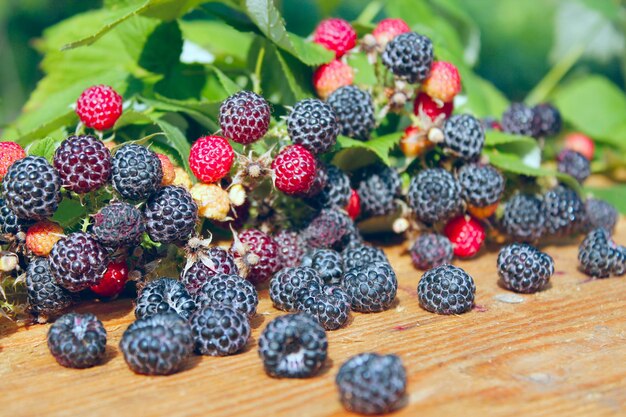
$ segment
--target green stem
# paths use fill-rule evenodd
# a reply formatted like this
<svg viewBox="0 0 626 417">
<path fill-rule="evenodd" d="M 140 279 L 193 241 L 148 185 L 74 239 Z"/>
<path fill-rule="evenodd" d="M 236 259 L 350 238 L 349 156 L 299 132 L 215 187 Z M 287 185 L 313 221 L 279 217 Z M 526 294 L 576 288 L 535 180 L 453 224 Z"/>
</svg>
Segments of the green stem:
<svg viewBox="0 0 626 417">
<path fill-rule="evenodd" d="M 253 82 L 253 91 L 258 94 L 261 94 L 261 73 L 263 61 L 265 53 L 265 46 L 259 50 L 255 67 L 255 71 L 252 78 Z"/>
<path fill-rule="evenodd" d="M 371 23 L 372 21 L 381 10 L 383 7 L 383 2 L 378 1 L 374 1 L 369 3 L 361 13 L 355 21 L 359 23 L 365 25 Z"/>
</svg>

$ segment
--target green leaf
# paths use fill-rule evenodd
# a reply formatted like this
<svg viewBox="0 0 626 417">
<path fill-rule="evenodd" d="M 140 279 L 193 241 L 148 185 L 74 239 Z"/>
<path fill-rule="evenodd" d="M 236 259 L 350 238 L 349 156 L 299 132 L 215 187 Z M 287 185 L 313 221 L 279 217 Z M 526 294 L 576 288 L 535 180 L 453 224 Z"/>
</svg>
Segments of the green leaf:
<svg viewBox="0 0 626 417">
<path fill-rule="evenodd" d="M 537 146 L 537 141 L 530 137 L 518 135 L 511 134 L 495 130 L 490 130 L 485 133 L 485 146 L 494 146 L 522 142 L 526 143 L 529 146 Z"/>
<path fill-rule="evenodd" d="M 50 162 L 53 160 L 54 154 L 56 150 L 61 142 L 62 141 L 51 137 L 48 137 L 37 141 L 31 144 L 27 149 L 28 155 L 39 156 L 46 158 Z"/>
<path fill-rule="evenodd" d="M 604 187 L 585 187 L 585 191 L 592 194 L 596 198 L 604 200 L 614 205 L 618 210 L 621 214 L 626 214 L 626 184 L 617 184 L 612 186 Z"/>
<path fill-rule="evenodd" d="M 87 215 L 87 210 L 79 201 L 65 198 L 60 203 L 58 208 L 52 218 L 52 220 L 60 225 L 65 229 L 74 227 L 83 217 Z"/>
<path fill-rule="evenodd" d="M 181 130 L 163 119 L 164 118 L 153 117 L 153 121 L 158 125 L 165 134 L 168 140 L 168 142 L 178 153 L 185 169 L 190 172 L 188 161 L 191 146 L 187 139 Z"/>
<path fill-rule="evenodd" d="M 302 75 L 307 72 L 305 69 L 299 68 L 299 62 L 294 62 L 294 60 L 284 56 L 278 49 L 275 49 L 275 53 L 281 67 L 283 75 L 286 79 L 289 86 L 294 97 L 294 101 L 298 101 L 311 96 L 310 93 L 305 92 L 301 86 L 306 85 L 309 83 L 303 80 Z M 291 103 L 283 103 L 286 104 L 293 104 Z"/>
<path fill-rule="evenodd" d="M 354 83 L 358 85 L 375 85 L 377 82 L 377 80 L 373 65 L 369 63 L 366 54 L 360 52 L 352 54 L 348 57 L 348 63 L 354 70 Z"/>
<path fill-rule="evenodd" d="M 215 59 L 215 64 L 223 68 L 228 67 L 244 68 L 249 49 L 252 43 L 254 34 L 241 32 L 220 21 L 192 20 L 194 21 L 180 21 L 179 23 L 185 40 L 191 41 L 211 54 Z"/>
<path fill-rule="evenodd" d="M 336 149 L 342 150 L 352 148 L 362 148 L 374 153 L 381 161 L 387 165 L 390 165 L 389 153 L 398 142 L 403 132 L 397 132 L 364 141 L 357 140 L 344 136 L 338 136 Z"/>
</svg>

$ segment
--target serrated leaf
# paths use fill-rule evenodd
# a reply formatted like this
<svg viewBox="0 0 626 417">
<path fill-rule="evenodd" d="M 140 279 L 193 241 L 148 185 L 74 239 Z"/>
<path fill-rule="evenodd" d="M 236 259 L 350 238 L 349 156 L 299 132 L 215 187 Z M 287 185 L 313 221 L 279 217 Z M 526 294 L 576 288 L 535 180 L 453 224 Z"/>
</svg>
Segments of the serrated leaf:
<svg viewBox="0 0 626 417">
<path fill-rule="evenodd" d="M 250 33 L 241 32 L 221 21 L 192 20 L 194 21 L 180 21 L 179 23 L 185 40 L 191 41 L 214 56 L 215 64 L 223 68 L 244 68 L 249 49 L 254 35 Z"/>
<path fill-rule="evenodd" d="M 524 136 L 511 134 L 495 130 L 490 130 L 485 133 L 485 146 L 494 146 L 512 143 L 523 142 L 527 143 L 530 146 L 537 146 L 537 141 L 531 137 Z"/>
<path fill-rule="evenodd" d="M 612 186 L 604 187 L 585 187 L 584 190 L 589 193 L 595 197 L 606 201 L 610 203 L 615 206 L 620 213 L 626 214 L 626 184 L 617 184 Z"/>
<path fill-rule="evenodd" d="M 40 156 L 46 158 L 50 162 L 53 160 L 54 154 L 56 150 L 61 142 L 60 140 L 50 137 L 48 137 L 37 141 L 31 144 L 27 149 L 27 155 Z"/>
<path fill-rule="evenodd" d="M 305 98 L 310 97 L 310 93 L 305 92 L 301 86 L 306 85 L 303 79 L 295 74 L 302 75 L 305 71 L 301 70 L 297 72 L 292 69 L 292 67 L 296 67 L 298 63 L 291 62 L 288 57 L 284 57 L 282 53 L 278 50 L 275 50 L 276 55 L 282 69 L 283 75 L 286 79 L 292 93 L 296 101 L 301 100 Z M 294 104 L 292 103 L 283 103 L 286 104 Z"/>
<path fill-rule="evenodd" d="M 364 141 L 357 140 L 344 136 L 340 135 L 337 140 L 336 150 L 339 150 L 353 148 L 362 148 L 370 151 L 377 155 L 380 160 L 387 165 L 390 165 L 389 153 L 398 142 L 403 132 L 397 132 Z"/>
<path fill-rule="evenodd" d="M 181 160 L 185 169 L 190 172 L 188 160 L 191 146 L 187 139 L 181 130 L 163 119 L 164 118 L 153 117 L 153 121 L 159 126 L 168 139 L 168 143 L 178 152 Z"/>
<path fill-rule="evenodd" d="M 52 218 L 52 220 L 60 225 L 65 229 L 73 228 L 79 223 L 82 218 L 88 214 L 86 208 L 77 200 L 73 200 L 65 198 L 60 203 L 58 208 Z"/>
</svg>

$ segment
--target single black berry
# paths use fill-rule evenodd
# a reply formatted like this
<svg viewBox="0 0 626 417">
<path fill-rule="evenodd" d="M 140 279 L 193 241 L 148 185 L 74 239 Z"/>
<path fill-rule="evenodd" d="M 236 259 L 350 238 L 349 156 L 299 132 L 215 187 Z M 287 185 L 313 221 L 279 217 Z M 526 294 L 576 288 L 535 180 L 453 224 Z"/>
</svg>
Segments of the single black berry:
<svg viewBox="0 0 626 417">
<path fill-rule="evenodd" d="M 107 337 L 107 334 L 102 323 L 94 314 L 88 313 L 83 314 L 73 313 L 69 313 L 59 318 L 49 329 L 47 339 L 48 348 L 59 364 L 66 367 L 75 368 L 86 368 L 91 367 L 101 362 L 104 357 Z"/>
<path fill-rule="evenodd" d="M 139 209 L 132 205 L 124 202 L 113 202 L 108 205 L 103 207 L 98 213 L 93 216 L 93 224 L 92 231 L 95 237 L 104 245 L 108 247 L 116 248 L 120 246 L 129 246 L 138 243 L 145 229 L 145 224 L 143 215 Z"/>
<path fill-rule="evenodd" d="M 182 283 L 172 278 L 159 278 L 149 282 L 140 290 L 136 301 L 135 316 L 139 319 L 167 312 L 173 312 L 187 320 L 196 309 L 196 305 Z"/>
<path fill-rule="evenodd" d="M 506 202 L 503 215 L 500 221 L 501 227 L 511 240 L 521 242 L 534 242 L 540 239 L 544 232 L 545 226 L 545 215 L 542 208 L 542 201 L 534 195 L 519 193 L 512 197 Z"/>
<path fill-rule="evenodd" d="M 339 131 L 339 127 L 335 113 L 331 106 L 318 99 L 305 99 L 296 103 L 287 120 L 287 127 L 290 138 L 295 143 L 303 146 L 314 154 L 320 154 L 329 151 L 335 144 Z"/>
<path fill-rule="evenodd" d="M 396 275 L 391 266 L 388 262 L 375 262 L 350 269 L 344 276 L 342 285 L 351 302 L 351 307 L 354 311 L 363 312 L 379 312 L 388 309 L 394 301 L 397 291 L 398 284 Z"/>
<path fill-rule="evenodd" d="M 303 231 L 302 236 L 307 245 L 313 248 L 331 248 L 341 241 L 343 237 L 351 232 L 351 228 L 354 224 L 352 220 L 343 210 L 335 209 L 323 209 L 311 221 Z"/>
<path fill-rule="evenodd" d="M 562 123 L 561 115 L 557 108 L 548 103 L 544 103 L 534 106 L 532 110 L 534 114 L 533 121 L 533 132 L 536 137 L 548 137 L 557 135 L 561 131 Z"/>
<path fill-rule="evenodd" d="M 190 323 L 196 351 L 201 355 L 218 356 L 225 356 L 234 354 L 242 350 L 246 345 L 250 336 L 251 331 L 249 322 L 245 314 L 231 307 L 224 305 L 209 305 L 196 311 L 190 319 Z"/>
<path fill-rule="evenodd" d="M 109 255 L 105 247 L 100 244 L 93 236 L 87 233 L 80 232 L 76 232 L 60 240 L 54 245 L 49 257 L 50 267 L 51 273 L 59 284 L 68 290 L 74 292 L 83 290 L 99 283 L 109 263 Z"/>
<path fill-rule="evenodd" d="M 46 318 L 53 317 L 62 312 L 71 306 L 73 301 L 71 294 L 57 283 L 51 273 L 49 263 L 47 258 L 33 258 L 29 264 L 26 273 L 26 285 L 29 308 L 32 313 Z"/>
<path fill-rule="evenodd" d="M 469 205 L 480 208 L 486 207 L 498 203 L 502 197 L 505 187 L 505 182 L 501 173 L 493 166 L 476 163 L 471 163 L 462 166 L 459 170 L 457 175 L 458 181 L 461 187 L 461 196 Z"/>
<path fill-rule="evenodd" d="M 253 284 L 237 275 L 220 274 L 220 273 L 209 278 L 195 294 L 195 301 L 198 308 L 203 308 L 209 305 L 223 305 L 232 307 L 249 317 L 255 316 L 258 303 L 258 294 Z"/>
<path fill-rule="evenodd" d="M 329 97 L 327 101 L 334 111 L 336 115 L 341 134 L 355 139 L 364 140 L 369 139 L 371 132 L 375 128 L 374 107 L 371 95 L 355 86 L 344 86 L 334 91 Z"/>
<path fill-rule="evenodd" d="M 200 289 L 209 279 L 218 274 L 238 275 L 239 271 L 232 254 L 224 249 L 217 247 L 203 248 L 195 257 L 195 260 L 182 269 L 180 275 L 180 280 L 185 286 L 191 295 L 196 294 Z"/>
<path fill-rule="evenodd" d="M 265 135 L 269 127 L 271 110 L 267 101 L 259 95 L 250 91 L 241 91 L 229 97 L 221 104 L 219 112 L 219 121 L 222 132 L 227 137 L 240 144 L 249 144 L 256 141 Z"/>
<path fill-rule="evenodd" d="M 327 330 L 334 330 L 340 328 L 347 322 L 350 312 L 350 298 L 344 290 L 338 287 L 327 286 L 314 282 L 298 291 L 296 306 L 297 310 L 311 315 Z"/>
<path fill-rule="evenodd" d="M 360 200 L 361 215 L 365 217 L 380 216 L 392 213 L 396 210 L 397 205 L 396 200 L 399 196 L 401 192 L 401 181 L 398 173 L 394 168 L 383 166 L 368 169 L 361 173 L 357 189 Z"/>
<path fill-rule="evenodd" d="M 156 242 L 165 243 L 173 243 L 179 241 L 185 241 L 193 234 L 198 218 L 198 209 L 197 205 L 188 191 L 181 187 L 175 186 L 167 186 L 162 188 L 150 196 L 146 203 L 145 212 L 146 226 L 146 230 L 151 239 Z"/>
<path fill-rule="evenodd" d="M 462 269 L 458 267 L 450 265 L 441 265 L 430 270 L 424 273 L 419 282 L 417 289 L 418 298 L 422 307 L 428 311 L 440 314 L 460 314 L 469 311 L 473 307 L 476 288 L 473 279 Z"/>
<path fill-rule="evenodd" d="M 533 125 L 534 115 L 533 110 L 522 103 L 512 103 L 508 109 L 502 114 L 501 124 L 503 131 L 508 133 L 527 136 L 536 136 Z"/>
<path fill-rule="evenodd" d="M 427 224 L 431 224 L 441 222 L 447 220 L 455 215 L 460 211 L 462 204 L 460 187 L 453 175 L 441 168 L 431 168 L 419 172 L 418 175 L 412 178 L 409 186 L 408 197 L 409 204 L 415 213 L 417 219 Z"/>
<path fill-rule="evenodd" d="M 599 228 L 589 232 L 579 247 L 578 258 L 581 270 L 588 275 L 597 278 L 606 278 L 612 275 L 623 275 L 626 269 L 626 254 L 623 247 L 617 246 L 612 240 L 609 233 L 605 229 Z"/>
<path fill-rule="evenodd" d="M 300 289 L 305 288 L 311 283 L 323 284 L 322 279 L 315 270 L 309 267 L 291 267 L 289 268 L 284 268 L 274 275 L 270 281 L 270 297 L 275 307 L 281 310 L 288 311 L 296 311 L 297 294 Z"/>
<path fill-rule="evenodd" d="M 435 233 L 421 233 L 410 247 L 409 252 L 412 260 L 415 267 L 422 270 L 427 270 L 437 266 L 450 263 L 453 258 L 453 247 L 451 242 L 446 236 Z"/>
<path fill-rule="evenodd" d="M 585 203 L 586 217 L 586 229 L 590 231 L 597 228 L 603 228 L 610 233 L 612 233 L 617 222 L 619 214 L 613 205 L 603 200 L 588 197 Z"/>
<path fill-rule="evenodd" d="M 579 183 L 583 183 L 589 176 L 591 174 L 590 161 L 578 152 L 569 149 L 565 149 L 557 156 L 558 166 L 558 171 L 569 175 L 576 179 Z"/>
<path fill-rule="evenodd" d="M 498 273 L 504 287 L 513 291 L 523 293 L 533 293 L 541 290 L 546 287 L 550 278 L 554 272 L 554 260 L 548 255 L 540 251 L 531 245 L 524 243 L 514 243 L 500 248 L 497 263 Z"/>
<path fill-rule="evenodd" d="M 340 253 L 331 249 L 317 249 L 305 256 L 302 262 L 302 266 L 308 266 L 315 270 L 322 279 L 325 284 L 334 285 L 340 285 L 343 275 L 343 259 Z"/>
<path fill-rule="evenodd" d="M 461 114 L 452 116 L 446 120 L 443 127 L 444 139 L 442 146 L 451 153 L 466 160 L 471 160 L 480 156 L 485 140 L 485 134 L 480 121 L 474 117 L 468 114 Z"/>
<path fill-rule="evenodd" d="M 343 251 L 342 255 L 343 259 L 343 267 L 345 273 L 354 268 L 360 267 L 377 262 L 389 263 L 389 261 L 382 249 L 375 247 L 363 244 L 350 247 Z"/>
<path fill-rule="evenodd" d="M 117 192 L 124 198 L 132 200 L 138 200 L 146 198 L 160 186 L 163 174 L 161 163 L 156 154 L 145 147 L 134 144 L 129 144 L 121 147 L 115 154 L 112 161 L 112 183 Z"/>
<path fill-rule="evenodd" d="M 27 220 L 21 219 L 7 206 L 4 199 L 0 198 L 0 243 L 7 243 L 15 238 L 18 233 L 26 231 L 31 222 Z"/>
<path fill-rule="evenodd" d="M 586 217 L 585 206 L 579 195 L 574 190 L 563 185 L 559 185 L 545 193 L 542 200 L 542 207 L 545 217 L 546 233 L 553 236 L 564 236 L 579 232 L 583 225 Z"/>
<path fill-rule="evenodd" d="M 430 73 L 434 55 L 432 41 L 427 37 L 413 32 L 409 32 L 398 35 L 387 44 L 382 55 L 382 59 L 383 63 L 394 75 L 411 83 L 415 83 L 425 80 Z"/>
<path fill-rule="evenodd" d="M 111 173 L 111 155 L 109 150 L 100 140 L 93 136 L 89 135 L 81 135 L 77 136 L 70 136 L 60 144 L 55 153 L 54 158 L 54 166 L 58 172 L 62 182 L 62 186 L 71 191 L 81 194 L 95 190 L 105 185 L 109 180 Z"/>
<path fill-rule="evenodd" d="M 350 180 L 346 174 L 334 165 L 327 165 L 326 170 L 327 179 L 325 185 L 319 194 L 307 201 L 315 207 L 332 208 L 345 208 L 349 201 L 351 193 Z"/>
</svg>

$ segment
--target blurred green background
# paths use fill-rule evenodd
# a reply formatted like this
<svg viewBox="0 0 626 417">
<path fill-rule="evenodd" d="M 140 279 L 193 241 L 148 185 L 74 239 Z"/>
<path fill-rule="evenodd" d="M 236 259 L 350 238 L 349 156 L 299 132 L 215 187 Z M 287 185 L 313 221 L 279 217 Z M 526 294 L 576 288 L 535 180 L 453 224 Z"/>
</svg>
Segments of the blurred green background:
<svg viewBox="0 0 626 417">
<path fill-rule="evenodd" d="M 464 19 L 458 30 L 471 30 L 472 47 L 466 51 L 466 59 L 475 65 L 476 72 L 491 81 L 511 100 L 522 100 L 553 66 L 561 61 L 576 47 L 586 48 L 581 58 L 570 72 L 569 77 L 591 72 L 604 74 L 624 90 L 626 75 L 626 7 L 623 0 L 415 0 L 417 8 L 422 1 L 441 8 L 444 13 L 455 15 L 448 10 L 451 4 Z M 41 76 L 38 66 L 41 57 L 33 47 L 45 28 L 72 15 L 102 5 L 102 0 L 2 0 L 0 6 L 0 125 L 5 125 L 14 119 Z M 307 36 L 323 17 L 339 16 L 352 21 L 373 2 L 358 0 L 276 0 L 285 17 L 288 31 Z"/>
</svg>

